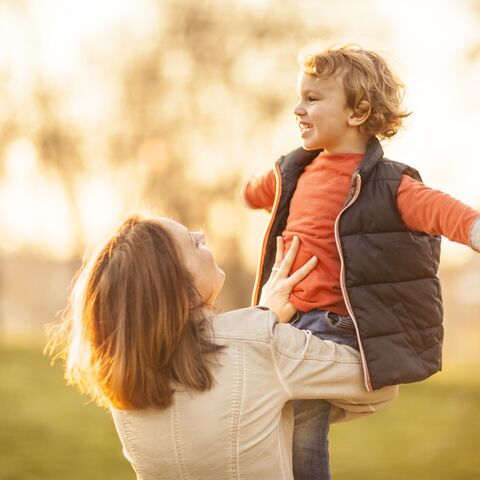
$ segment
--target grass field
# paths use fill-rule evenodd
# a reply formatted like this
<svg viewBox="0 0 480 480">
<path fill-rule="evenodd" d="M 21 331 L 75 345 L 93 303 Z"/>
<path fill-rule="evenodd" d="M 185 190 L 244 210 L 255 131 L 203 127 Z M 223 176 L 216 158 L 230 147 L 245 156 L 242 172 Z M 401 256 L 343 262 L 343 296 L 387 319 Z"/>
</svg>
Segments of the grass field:
<svg viewBox="0 0 480 480">
<path fill-rule="evenodd" d="M 449 367 L 446 372 L 420 384 L 403 386 L 399 398 L 393 406 L 372 416 L 349 423 L 333 426 L 331 432 L 332 471 L 334 480 L 394 480 L 398 479 L 433 480 L 480 479 L 480 378 L 476 371 L 455 370 Z M 134 473 L 124 458 L 111 420 L 106 412 L 89 403 L 74 390 L 65 386 L 60 368 L 51 366 L 40 350 L 2 346 L 0 350 L 0 395 L 1 417 L 0 440 L 0 480 L 20 480 L 135 479 Z"/>
</svg>

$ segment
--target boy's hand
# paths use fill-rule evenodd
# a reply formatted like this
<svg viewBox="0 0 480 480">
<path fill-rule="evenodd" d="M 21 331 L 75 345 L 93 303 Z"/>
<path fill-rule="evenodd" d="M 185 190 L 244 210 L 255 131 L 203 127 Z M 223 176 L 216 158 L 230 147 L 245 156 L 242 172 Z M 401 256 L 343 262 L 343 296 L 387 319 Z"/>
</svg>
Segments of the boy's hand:
<svg viewBox="0 0 480 480">
<path fill-rule="evenodd" d="M 277 314 L 280 323 L 287 323 L 297 310 L 289 301 L 290 294 L 294 286 L 305 278 L 313 269 L 317 263 L 317 258 L 313 257 L 294 273 L 289 276 L 290 271 L 297 254 L 299 247 L 299 238 L 295 235 L 292 244 L 284 258 L 283 253 L 284 246 L 282 237 L 277 237 L 277 246 L 275 262 L 269 279 L 262 289 L 261 299 L 259 304 L 267 307 Z"/>
<path fill-rule="evenodd" d="M 473 223 L 470 232 L 470 244 L 471 248 L 479 253 L 480 253 L 480 217 L 478 217 Z"/>
</svg>

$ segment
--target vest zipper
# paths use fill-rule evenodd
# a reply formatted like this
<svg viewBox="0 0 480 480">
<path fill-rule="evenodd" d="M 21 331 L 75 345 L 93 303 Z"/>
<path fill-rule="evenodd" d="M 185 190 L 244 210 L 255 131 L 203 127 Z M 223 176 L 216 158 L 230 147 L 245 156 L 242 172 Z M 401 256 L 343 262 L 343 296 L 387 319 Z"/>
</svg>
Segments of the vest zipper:
<svg viewBox="0 0 480 480">
<path fill-rule="evenodd" d="M 345 278 L 345 270 L 342 247 L 341 245 L 339 231 L 339 221 L 342 214 L 346 210 L 355 202 L 359 195 L 361 187 L 361 177 L 359 173 L 357 173 L 355 179 L 355 191 L 353 196 L 340 212 L 335 221 L 334 234 L 335 232 L 335 239 L 341 263 L 340 278 L 340 284 L 342 292 L 348 312 L 355 326 L 356 333 L 361 356 L 362 363 L 364 374 L 364 381 L 368 392 L 373 390 L 362 344 L 357 323 L 348 295 Z"/>
<path fill-rule="evenodd" d="M 275 163 L 275 167 L 274 171 L 276 179 L 276 186 L 274 203 L 272 209 L 270 220 L 264 235 L 258 265 L 252 298 L 251 302 L 252 306 L 256 306 L 259 300 L 259 294 L 261 278 L 263 269 L 263 265 L 265 257 L 267 243 L 268 239 L 277 211 L 279 204 L 280 197 L 280 193 L 282 188 L 282 179 L 279 165 Z"/>
</svg>

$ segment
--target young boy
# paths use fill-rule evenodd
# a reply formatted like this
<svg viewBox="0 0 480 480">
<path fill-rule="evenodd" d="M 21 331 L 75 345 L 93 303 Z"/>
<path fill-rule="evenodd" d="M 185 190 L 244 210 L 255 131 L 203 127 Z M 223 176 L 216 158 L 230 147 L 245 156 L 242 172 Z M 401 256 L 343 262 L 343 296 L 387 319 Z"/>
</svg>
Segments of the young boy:
<svg viewBox="0 0 480 480">
<path fill-rule="evenodd" d="M 322 51 L 305 51 L 300 58 L 301 69 L 298 84 L 299 103 L 294 109 L 303 146 L 280 158 L 273 169 L 264 176 L 250 180 L 242 189 L 243 200 L 250 208 L 264 208 L 271 212 L 271 219 L 264 238 L 252 303 L 258 304 L 260 290 L 268 279 L 274 262 L 276 236 L 282 235 L 287 249 L 296 234 L 302 242 L 293 271 L 314 255 L 319 259 L 315 270 L 292 291 L 291 302 L 299 310 L 291 324 L 322 338 L 349 345 L 359 350 L 362 358 L 366 389 L 371 390 L 387 385 L 420 381 L 440 370 L 443 332 L 442 321 L 443 312 L 440 285 L 437 275 L 440 250 L 440 235 L 480 251 L 480 214 L 452 197 L 424 185 L 418 172 L 409 166 L 385 158 L 379 140 L 395 136 L 407 114 L 401 106 L 403 86 L 380 55 L 357 47 L 346 46 Z M 329 406 L 327 402 L 305 401 L 295 403 L 294 459 L 294 479 L 329 478 L 327 433 Z"/>
</svg>

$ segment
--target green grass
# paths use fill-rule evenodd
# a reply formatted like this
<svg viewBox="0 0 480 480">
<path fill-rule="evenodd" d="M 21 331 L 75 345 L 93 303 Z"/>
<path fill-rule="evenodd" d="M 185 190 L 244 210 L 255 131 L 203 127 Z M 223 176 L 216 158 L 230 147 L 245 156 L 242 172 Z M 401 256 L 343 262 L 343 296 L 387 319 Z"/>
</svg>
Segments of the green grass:
<svg viewBox="0 0 480 480">
<path fill-rule="evenodd" d="M 112 421 L 107 412 L 90 403 L 73 389 L 65 386 L 61 369 L 57 366 L 53 368 L 39 350 L 16 349 L 0 347 L 0 405 L 1 410 L 0 445 L 0 480 L 66 479 L 70 480 L 101 479 L 135 479 L 132 469 L 122 456 L 121 449 Z"/>
<path fill-rule="evenodd" d="M 432 480 L 463 480 L 480 478 L 480 381 L 474 369 L 470 376 L 463 369 L 456 372 L 450 367 L 447 372 L 420 384 L 402 386 L 398 400 L 389 408 L 374 415 L 352 422 L 332 426 L 330 438 L 333 480 L 395 480 L 399 479 Z M 112 479 L 119 480 L 135 478 L 130 466 L 123 458 L 120 444 L 109 415 L 103 410 L 89 403 L 73 389 L 65 386 L 61 370 L 58 366 L 52 368 L 39 350 L 0 346 L 0 400 L 1 416 L 0 439 L 0 480 Z"/>
<path fill-rule="evenodd" d="M 400 390 L 400 397 L 392 406 L 374 415 L 352 422 L 332 426 L 330 438 L 332 454 L 332 471 L 334 479 L 379 479 L 398 480 L 402 479 L 435 480 L 467 480 L 480 478 L 480 456 L 477 451 L 480 444 L 480 383 L 475 383 L 470 380 L 447 382 L 440 373 L 436 378 L 414 385 L 403 385 Z"/>
</svg>

